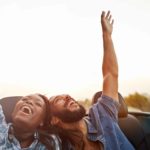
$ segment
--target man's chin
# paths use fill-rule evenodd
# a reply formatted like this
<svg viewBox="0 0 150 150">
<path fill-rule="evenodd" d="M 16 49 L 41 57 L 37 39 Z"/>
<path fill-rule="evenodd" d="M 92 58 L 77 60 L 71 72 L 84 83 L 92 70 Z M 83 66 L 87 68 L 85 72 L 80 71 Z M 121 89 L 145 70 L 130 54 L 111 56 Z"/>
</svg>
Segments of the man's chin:
<svg viewBox="0 0 150 150">
<path fill-rule="evenodd" d="M 84 117 L 80 118 L 75 118 L 63 119 L 61 120 L 65 123 L 70 123 L 68 124 L 76 123 L 82 120 L 83 118 Z"/>
<path fill-rule="evenodd" d="M 75 112 L 64 112 L 60 114 L 59 115 L 58 117 L 65 123 L 73 123 L 78 122 L 84 118 L 86 113 L 85 114 L 85 110 L 83 109 L 79 110 L 81 111 Z"/>
</svg>

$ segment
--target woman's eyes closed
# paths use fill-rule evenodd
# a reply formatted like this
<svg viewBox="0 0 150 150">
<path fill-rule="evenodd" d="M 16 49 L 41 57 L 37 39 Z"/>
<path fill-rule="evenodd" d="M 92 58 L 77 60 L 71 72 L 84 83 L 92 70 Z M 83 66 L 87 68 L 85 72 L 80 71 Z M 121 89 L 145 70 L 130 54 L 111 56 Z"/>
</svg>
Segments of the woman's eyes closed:
<svg viewBox="0 0 150 150">
<path fill-rule="evenodd" d="M 35 104 L 40 107 L 42 107 L 42 104 L 38 102 L 35 103 Z"/>
</svg>

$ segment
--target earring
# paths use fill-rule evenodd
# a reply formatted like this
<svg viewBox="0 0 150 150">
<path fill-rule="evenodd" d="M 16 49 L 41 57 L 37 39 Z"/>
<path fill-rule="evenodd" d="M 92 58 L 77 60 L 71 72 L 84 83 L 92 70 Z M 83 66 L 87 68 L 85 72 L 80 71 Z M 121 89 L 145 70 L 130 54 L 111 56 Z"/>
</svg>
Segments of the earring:
<svg viewBox="0 0 150 150">
<path fill-rule="evenodd" d="M 41 124 L 40 122 L 40 127 L 44 126 L 43 125 L 43 121 Z"/>
</svg>

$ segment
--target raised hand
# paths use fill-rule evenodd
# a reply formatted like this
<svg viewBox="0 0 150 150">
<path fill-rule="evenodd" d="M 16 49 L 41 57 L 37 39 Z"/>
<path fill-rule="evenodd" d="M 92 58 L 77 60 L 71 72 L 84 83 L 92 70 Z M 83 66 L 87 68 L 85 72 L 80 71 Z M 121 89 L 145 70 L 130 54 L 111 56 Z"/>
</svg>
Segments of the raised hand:
<svg viewBox="0 0 150 150">
<path fill-rule="evenodd" d="M 103 12 L 102 10 L 101 18 L 101 22 L 103 34 L 106 34 L 104 33 L 109 34 L 111 35 L 113 30 L 113 26 L 114 20 L 113 20 L 109 10 L 106 15 L 104 10 Z"/>
</svg>

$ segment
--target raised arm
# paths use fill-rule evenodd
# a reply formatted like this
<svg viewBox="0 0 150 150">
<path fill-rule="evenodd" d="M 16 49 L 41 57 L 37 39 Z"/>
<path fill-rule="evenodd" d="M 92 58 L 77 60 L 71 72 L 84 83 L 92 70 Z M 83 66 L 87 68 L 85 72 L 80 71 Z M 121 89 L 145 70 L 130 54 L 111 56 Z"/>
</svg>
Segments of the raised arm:
<svg viewBox="0 0 150 150">
<path fill-rule="evenodd" d="M 103 44 L 104 52 L 102 68 L 103 78 L 103 94 L 112 98 L 115 100 L 118 100 L 118 67 L 117 58 L 115 52 L 113 43 L 111 35 L 113 30 L 113 26 L 114 20 L 112 20 L 109 10 L 106 15 L 104 11 L 103 11 L 101 15 L 101 22 L 103 38 Z"/>
</svg>

